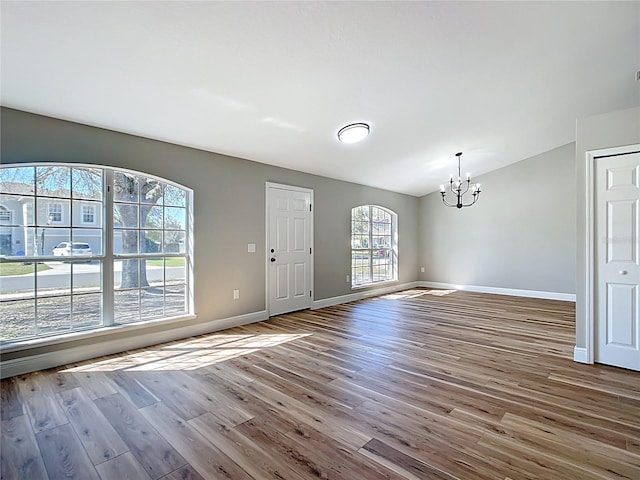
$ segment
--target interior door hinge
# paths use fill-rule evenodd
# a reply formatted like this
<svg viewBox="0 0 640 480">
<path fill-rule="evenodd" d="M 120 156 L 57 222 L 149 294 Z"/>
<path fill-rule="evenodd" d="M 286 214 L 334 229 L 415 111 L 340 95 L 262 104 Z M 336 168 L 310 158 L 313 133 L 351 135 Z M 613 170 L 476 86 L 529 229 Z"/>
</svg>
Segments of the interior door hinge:
<svg viewBox="0 0 640 480">
<path fill-rule="evenodd" d="M 310 204 L 310 213 L 312 210 L 312 204 Z"/>
<path fill-rule="evenodd" d="M 310 289 L 310 299 L 312 295 L 312 292 Z"/>
<path fill-rule="evenodd" d="M 310 246 L 310 254 L 312 254 L 312 249 Z"/>
</svg>

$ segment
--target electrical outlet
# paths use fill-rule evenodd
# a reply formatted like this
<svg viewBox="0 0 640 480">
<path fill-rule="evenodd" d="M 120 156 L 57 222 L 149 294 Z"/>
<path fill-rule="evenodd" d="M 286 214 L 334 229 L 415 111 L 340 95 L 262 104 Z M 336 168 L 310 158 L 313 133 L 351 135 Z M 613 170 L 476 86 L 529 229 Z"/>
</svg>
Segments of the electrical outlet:
<svg viewBox="0 0 640 480">
<path fill-rule="evenodd" d="M 240 294 L 239 290 L 233 290 L 233 299 L 235 300 L 239 299 L 240 295 Z"/>
<path fill-rule="evenodd" d="M 425 267 L 421 267 L 420 269 L 421 273 L 424 273 L 425 271 Z"/>
<path fill-rule="evenodd" d="M 346 275 L 346 282 L 349 283 L 350 281 L 350 275 Z"/>
</svg>

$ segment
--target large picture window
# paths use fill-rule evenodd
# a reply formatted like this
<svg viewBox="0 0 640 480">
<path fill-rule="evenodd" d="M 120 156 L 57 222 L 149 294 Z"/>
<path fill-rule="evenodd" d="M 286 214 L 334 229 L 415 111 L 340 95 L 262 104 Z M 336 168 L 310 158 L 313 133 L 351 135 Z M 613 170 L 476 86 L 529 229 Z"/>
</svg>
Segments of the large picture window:
<svg viewBox="0 0 640 480">
<path fill-rule="evenodd" d="M 3 226 L 0 259 L 0 341 L 6 343 L 73 332 L 183 316 L 193 313 L 190 276 L 192 191 L 167 180 L 127 170 L 103 167 L 50 164 L 2 165 L 0 169 L 0 209 L 10 214 L 11 226 Z"/>
<path fill-rule="evenodd" d="M 351 218 L 352 275 L 352 286 L 356 287 L 383 282 L 397 280 L 397 215 L 392 211 L 375 205 L 361 205 L 353 208 Z"/>
</svg>

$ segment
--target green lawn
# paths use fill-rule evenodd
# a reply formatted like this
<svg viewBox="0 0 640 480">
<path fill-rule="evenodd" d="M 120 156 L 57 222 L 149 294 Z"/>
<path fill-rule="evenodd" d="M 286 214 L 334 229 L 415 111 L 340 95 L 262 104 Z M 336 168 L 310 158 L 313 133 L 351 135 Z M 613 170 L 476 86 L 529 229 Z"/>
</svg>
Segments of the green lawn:
<svg viewBox="0 0 640 480">
<path fill-rule="evenodd" d="M 172 257 L 166 259 L 166 267 L 176 267 L 185 265 L 185 259 L 183 258 Z M 146 264 L 152 266 L 162 266 L 163 264 L 162 259 L 152 259 L 146 261 Z"/>
<path fill-rule="evenodd" d="M 34 272 L 34 264 L 10 263 L 0 263 L 0 276 L 21 275 L 30 274 Z M 51 267 L 41 263 L 37 263 L 37 271 L 42 271 L 51 269 Z"/>
</svg>

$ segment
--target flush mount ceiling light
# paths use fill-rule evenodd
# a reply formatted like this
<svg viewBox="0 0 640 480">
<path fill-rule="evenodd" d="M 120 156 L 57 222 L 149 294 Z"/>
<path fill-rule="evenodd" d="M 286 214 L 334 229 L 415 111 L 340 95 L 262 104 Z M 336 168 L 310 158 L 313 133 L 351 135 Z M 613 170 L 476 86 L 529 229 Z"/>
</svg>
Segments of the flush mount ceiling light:
<svg viewBox="0 0 640 480">
<path fill-rule="evenodd" d="M 338 131 L 337 135 L 340 141 L 344 143 L 356 143 L 366 138 L 369 134 L 370 128 L 368 124 L 364 123 L 353 123 L 355 124 L 350 124 L 342 128 Z"/>
</svg>

